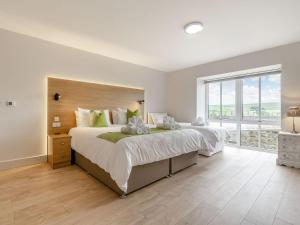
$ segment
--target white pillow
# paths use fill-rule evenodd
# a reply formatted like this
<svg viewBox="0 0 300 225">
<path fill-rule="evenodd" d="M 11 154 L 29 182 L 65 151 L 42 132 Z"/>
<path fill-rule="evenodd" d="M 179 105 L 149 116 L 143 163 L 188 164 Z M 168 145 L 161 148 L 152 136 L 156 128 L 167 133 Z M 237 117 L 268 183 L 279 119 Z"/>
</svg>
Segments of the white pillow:
<svg viewBox="0 0 300 225">
<path fill-rule="evenodd" d="M 163 123 L 163 119 L 166 115 L 167 116 L 169 115 L 166 113 L 149 113 L 149 115 L 152 121 L 152 123 L 156 125 L 159 124 Z"/>
<path fill-rule="evenodd" d="M 127 124 L 127 112 L 125 111 L 126 112 L 122 111 L 118 111 L 118 124 L 124 125 Z"/>
<path fill-rule="evenodd" d="M 114 124 L 118 124 L 123 125 L 127 124 L 127 110 L 119 108 L 116 110 L 114 110 L 112 111 L 113 121 Z"/>
<path fill-rule="evenodd" d="M 90 110 L 88 109 L 78 108 L 77 113 L 77 120 L 76 118 L 77 127 L 89 127 L 90 125 Z M 76 114 L 76 111 L 75 112 Z"/>
<path fill-rule="evenodd" d="M 112 114 L 113 124 L 118 124 L 118 111 L 116 110 L 112 110 Z"/>
</svg>

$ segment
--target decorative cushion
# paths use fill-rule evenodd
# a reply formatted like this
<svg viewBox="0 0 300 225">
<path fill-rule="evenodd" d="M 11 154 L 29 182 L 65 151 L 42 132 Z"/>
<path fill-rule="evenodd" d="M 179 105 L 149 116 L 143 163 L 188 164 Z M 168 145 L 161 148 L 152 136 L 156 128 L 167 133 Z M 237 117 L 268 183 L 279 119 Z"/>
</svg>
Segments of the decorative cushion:
<svg viewBox="0 0 300 225">
<path fill-rule="evenodd" d="M 91 114 L 90 112 L 90 126 L 93 127 L 95 123 L 96 117 L 100 112 L 104 113 L 105 115 L 106 120 L 107 124 L 107 126 L 111 126 L 110 117 L 110 113 L 108 109 L 104 109 L 106 110 L 90 110 Z"/>
<path fill-rule="evenodd" d="M 140 116 L 140 114 L 138 110 L 132 111 L 128 109 L 127 110 L 127 120 L 135 116 L 138 117 Z"/>
<path fill-rule="evenodd" d="M 108 125 L 105 113 L 103 112 L 98 113 L 94 112 L 95 115 L 96 113 L 95 118 L 95 120 L 93 126 L 94 127 L 107 127 Z"/>
</svg>

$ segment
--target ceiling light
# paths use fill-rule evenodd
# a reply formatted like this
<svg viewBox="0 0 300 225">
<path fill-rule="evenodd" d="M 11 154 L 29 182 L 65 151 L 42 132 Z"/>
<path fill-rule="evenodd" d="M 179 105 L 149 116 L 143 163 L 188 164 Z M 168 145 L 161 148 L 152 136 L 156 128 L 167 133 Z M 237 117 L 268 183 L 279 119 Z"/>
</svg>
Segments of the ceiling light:
<svg viewBox="0 0 300 225">
<path fill-rule="evenodd" d="M 203 28 L 204 28 L 202 23 L 200 22 L 193 22 L 186 24 L 184 27 L 184 29 L 185 33 L 190 34 L 195 34 L 203 30 Z"/>
</svg>

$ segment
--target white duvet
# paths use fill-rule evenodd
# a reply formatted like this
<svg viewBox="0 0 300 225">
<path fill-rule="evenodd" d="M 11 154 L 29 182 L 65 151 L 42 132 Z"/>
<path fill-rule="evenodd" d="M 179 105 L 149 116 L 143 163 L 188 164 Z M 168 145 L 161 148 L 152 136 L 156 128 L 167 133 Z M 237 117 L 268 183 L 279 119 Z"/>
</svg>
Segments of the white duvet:
<svg viewBox="0 0 300 225">
<path fill-rule="evenodd" d="M 228 132 L 225 128 L 221 127 L 217 128 L 216 127 L 202 126 L 194 126 L 189 123 L 179 123 L 183 129 L 194 129 L 201 133 L 203 136 L 205 140 L 205 146 L 199 150 L 199 154 L 201 154 L 206 156 L 210 156 L 214 154 L 223 150 L 224 146 L 224 144 L 229 138 L 230 137 Z"/>
<path fill-rule="evenodd" d="M 116 182 L 120 189 L 125 192 L 127 191 L 127 184 L 131 171 L 132 167 L 166 159 L 194 151 L 204 148 L 206 144 L 202 134 L 194 129 L 187 129 L 163 132 L 154 134 L 134 136 L 122 139 L 116 143 L 113 143 L 97 137 L 99 134 L 109 132 L 119 132 L 122 126 L 113 126 L 115 127 L 97 128 L 78 127 L 71 129 L 69 134 L 72 136 L 71 145 L 73 149 L 93 162 L 110 174 L 112 179 Z"/>
</svg>

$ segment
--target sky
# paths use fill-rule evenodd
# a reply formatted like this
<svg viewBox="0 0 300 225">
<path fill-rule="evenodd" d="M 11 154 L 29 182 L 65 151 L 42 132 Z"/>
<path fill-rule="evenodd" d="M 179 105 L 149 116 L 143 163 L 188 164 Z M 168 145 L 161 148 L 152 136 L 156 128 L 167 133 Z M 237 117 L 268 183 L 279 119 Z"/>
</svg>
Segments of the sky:
<svg viewBox="0 0 300 225">
<path fill-rule="evenodd" d="M 261 79 L 261 89 L 262 103 L 280 102 L 280 74 L 275 75 L 263 76 Z M 259 97 L 258 89 L 259 81 L 258 77 L 254 77 L 252 78 L 247 78 L 243 79 L 243 102 L 247 104 L 256 103 L 258 104 L 258 95 Z M 222 99 L 223 105 L 231 105 L 235 103 L 235 81 L 224 81 L 222 85 Z M 212 105 L 218 105 L 220 101 L 219 92 L 220 94 L 220 83 L 219 82 L 215 83 L 209 83 L 209 103 Z"/>
</svg>

